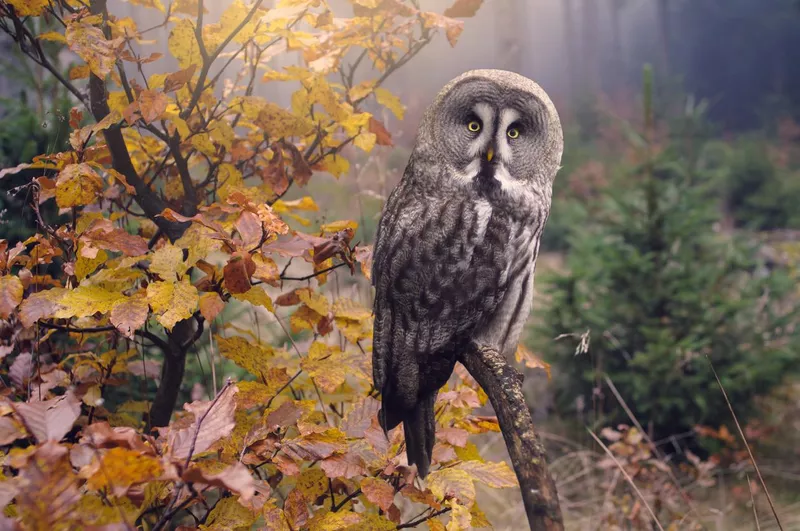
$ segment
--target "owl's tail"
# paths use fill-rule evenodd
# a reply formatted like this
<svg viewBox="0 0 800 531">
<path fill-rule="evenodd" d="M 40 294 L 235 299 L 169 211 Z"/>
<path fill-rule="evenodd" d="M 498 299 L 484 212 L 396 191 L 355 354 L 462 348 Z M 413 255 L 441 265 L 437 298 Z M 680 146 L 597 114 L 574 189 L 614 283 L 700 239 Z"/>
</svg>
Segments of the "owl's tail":
<svg viewBox="0 0 800 531">
<path fill-rule="evenodd" d="M 424 478 L 429 472 L 435 438 L 435 417 L 434 410 L 435 394 L 422 398 L 412 409 L 402 411 L 394 410 L 384 402 L 379 416 L 381 424 L 385 432 L 392 429 L 402 422 L 404 431 L 407 457 L 409 465 L 417 464 L 419 477 Z"/>
</svg>

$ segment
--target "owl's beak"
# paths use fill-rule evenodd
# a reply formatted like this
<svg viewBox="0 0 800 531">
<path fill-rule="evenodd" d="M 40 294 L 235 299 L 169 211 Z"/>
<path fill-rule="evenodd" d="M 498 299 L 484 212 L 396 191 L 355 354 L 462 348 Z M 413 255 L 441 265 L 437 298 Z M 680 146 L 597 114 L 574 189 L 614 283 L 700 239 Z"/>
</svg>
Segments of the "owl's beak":
<svg viewBox="0 0 800 531">
<path fill-rule="evenodd" d="M 493 158 L 494 154 L 494 149 L 491 147 L 489 147 L 487 153 L 486 152 L 486 157 L 487 161 L 491 162 Z"/>
</svg>

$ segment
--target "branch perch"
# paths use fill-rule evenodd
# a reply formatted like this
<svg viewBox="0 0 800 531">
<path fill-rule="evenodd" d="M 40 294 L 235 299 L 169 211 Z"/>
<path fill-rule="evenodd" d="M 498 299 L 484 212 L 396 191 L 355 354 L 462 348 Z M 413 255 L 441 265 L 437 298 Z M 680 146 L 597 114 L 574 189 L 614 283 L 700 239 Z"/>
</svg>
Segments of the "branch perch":
<svg viewBox="0 0 800 531">
<path fill-rule="evenodd" d="M 564 526 L 555 483 L 547 468 L 545 448 L 536 434 L 532 419 L 521 389 L 523 376 L 508 364 L 504 356 L 496 350 L 480 346 L 473 343 L 469 351 L 462 355 L 460 361 L 486 392 L 495 411 L 520 487 L 527 516 L 531 530 L 563 531 Z"/>
</svg>

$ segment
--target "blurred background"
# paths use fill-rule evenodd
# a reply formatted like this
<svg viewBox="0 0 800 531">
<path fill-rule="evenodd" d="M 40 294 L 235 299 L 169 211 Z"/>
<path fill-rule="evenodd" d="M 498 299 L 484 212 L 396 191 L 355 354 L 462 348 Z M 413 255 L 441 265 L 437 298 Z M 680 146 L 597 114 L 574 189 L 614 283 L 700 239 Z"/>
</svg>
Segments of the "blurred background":
<svg viewBox="0 0 800 531">
<path fill-rule="evenodd" d="M 318 222 L 358 217 L 357 240 L 371 243 L 383 201 L 399 179 L 409 155 L 420 116 L 442 85 L 468 68 L 505 68 L 539 81 L 555 102 L 564 125 L 566 146 L 538 268 L 535 307 L 519 357 L 526 362 L 526 391 L 550 454 L 565 516 L 573 529 L 638 529 L 643 508 L 609 455 L 622 464 L 648 498 L 675 515 L 672 529 L 754 529 L 752 511 L 759 512 L 762 529 L 778 529 L 729 409 L 736 413 L 786 529 L 800 529 L 800 366 L 797 271 L 800 253 L 800 5 L 797 0 L 486 0 L 453 48 L 443 37 L 432 43 L 385 85 L 408 106 L 404 120 L 383 116 L 396 145 L 366 153 L 351 152 L 351 173 L 338 179 L 322 175 L 309 185 L 321 208 Z M 67 146 L 70 100 L 65 91 L 0 37 L 0 167 L 10 167 Z M 8 192 L 32 177 L 23 171 L 0 181 L 1 236 L 13 244 L 35 231 L 23 199 Z M 522 503 L 513 492 L 486 490 L 481 505 L 497 529 L 518 529 Z M 156 13 L 119 0 L 109 0 L 109 11 L 136 19 L 141 29 L 158 24 Z M 337 271 L 335 286 L 369 303 L 372 294 L 365 279 Z M 293 87 L 272 83 L 258 86 L 255 93 L 287 106 Z M 491 457 L 507 457 L 501 436 L 478 440 Z M 190 368 L 186 387 L 203 382 L 199 356 Z M 272 62 L 275 69 L 302 61 L 297 53 L 285 53 Z M 167 29 L 153 31 L 154 51 L 167 44 Z M 426 10 L 443 11 L 450 1 L 421 1 Z M 67 71 L 73 58 L 54 49 L 54 59 Z M 228 2 L 207 2 L 212 18 L 224 10 Z M 585 428 L 600 433 L 608 451 L 594 441 Z M 167 56 L 153 69 L 176 69 Z M 725 400 L 711 367 L 728 394 Z M 294 190 L 288 200 L 309 192 Z"/>
</svg>

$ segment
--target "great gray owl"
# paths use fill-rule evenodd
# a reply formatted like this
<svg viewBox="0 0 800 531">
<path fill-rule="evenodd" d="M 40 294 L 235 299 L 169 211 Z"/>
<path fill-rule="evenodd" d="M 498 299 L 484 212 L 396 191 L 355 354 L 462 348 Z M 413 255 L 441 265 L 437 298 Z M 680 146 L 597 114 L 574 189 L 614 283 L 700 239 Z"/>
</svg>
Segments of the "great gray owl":
<svg viewBox="0 0 800 531">
<path fill-rule="evenodd" d="M 553 182 L 563 151 L 563 135 L 557 111 L 546 93 L 533 81 L 515 73 L 498 70 L 471 70 L 447 83 L 426 111 L 416 137 L 416 143 L 403 176 L 384 206 L 374 247 L 372 277 L 376 290 L 374 308 L 373 383 L 383 396 L 379 420 L 385 432 L 403 422 L 408 462 L 417 466 L 420 477 L 427 476 L 435 437 L 434 404 L 438 391 L 450 377 L 458 355 L 471 342 L 495 348 L 506 355 L 513 353 L 532 304 L 533 279 L 540 238 L 550 211 Z"/>
</svg>

